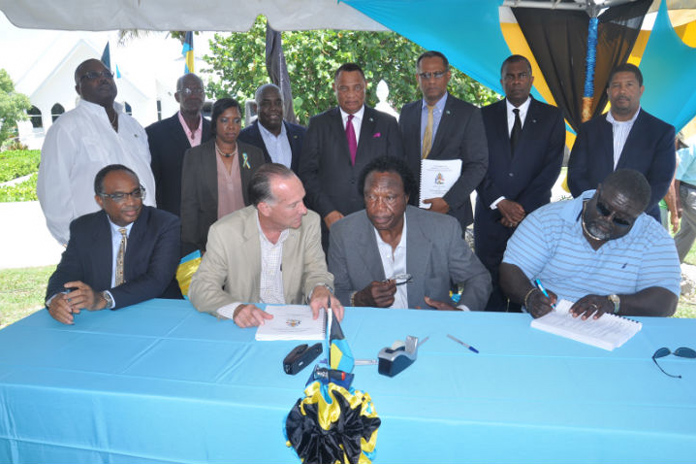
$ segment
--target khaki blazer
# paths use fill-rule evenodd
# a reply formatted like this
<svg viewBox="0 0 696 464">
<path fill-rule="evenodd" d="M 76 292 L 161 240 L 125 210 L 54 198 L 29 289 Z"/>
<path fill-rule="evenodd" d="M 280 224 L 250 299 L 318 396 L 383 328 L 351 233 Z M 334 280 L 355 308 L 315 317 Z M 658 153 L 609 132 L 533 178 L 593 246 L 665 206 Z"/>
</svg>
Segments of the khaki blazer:
<svg viewBox="0 0 696 464">
<path fill-rule="evenodd" d="M 230 304 L 239 302 L 250 303 L 260 303 L 260 286 L 261 264 L 260 237 L 256 208 L 252 205 L 224 217 L 211 226 L 208 240 L 207 251 L 196 274 L 193 276 L 189 292 L 190 301 L 199 311 L 215 314 L 217 309 Z M 328 272 L 321 244 L 319 217 L 315 212 L 308 211 L 299 228 L 289 230 L 289 234 L 283 245 L 282 263 L 284 295 L 286 304 L 304 304 L 316 285 L 325 284 L 333 287 L 333 276 Z"/>
</svg>

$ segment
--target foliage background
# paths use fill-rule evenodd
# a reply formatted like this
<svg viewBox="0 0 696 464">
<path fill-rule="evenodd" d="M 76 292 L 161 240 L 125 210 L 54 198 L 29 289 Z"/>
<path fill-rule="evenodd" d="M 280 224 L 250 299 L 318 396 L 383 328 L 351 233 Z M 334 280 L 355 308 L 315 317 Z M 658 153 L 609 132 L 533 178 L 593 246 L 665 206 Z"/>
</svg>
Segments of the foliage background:
<svg viewBox="0 0 696 464">
<path fill-rule="evenodd" d="M 282 32 L 283 48 L 292 85 L 294 111 L 300 124 L 307 125 L 310 117 L 337 105 L 331 86 L 335 70 L 342 64 L 355 61 L 363 68 L 368 82 L 367 104 L 374 107 L 377 103 L 376 86 L 382 78 L 387 82 L 390 91 L 388 102 L 398 112 L 405 103 L 421 98 L 415 77 L 415 63 L 423 48 L 393 32 L 380 32 L 318 30 L 308 31 Z M 253 99 L 257 87 L 269 81 L 265 63 L 265 47 L 266 19 L 260 16 L 248 32 L 226 34 L 216 34 L 210 44 L 211 54 L 203 57 L 212 68 L 212 74 L 216 77 L 207 87 L 209 98 L 232 97 L 241 102 L 247 99 Z M 453 68 L 449 89 L 452 94 L 478 106 L 496 101 L 499 97 L 496 93 L 459 71 Z"/>
<path fill-rule="evenodd" d="M 0 69 L 0 146 L 6 140 L 15 134 L 17 121 L 23 120 L 27 118 L 26 111 L 32 107 L 29 99 L 26 95 L 15 92 L 14 85 L 8 73 L 5 69 Z"/>
</svg>

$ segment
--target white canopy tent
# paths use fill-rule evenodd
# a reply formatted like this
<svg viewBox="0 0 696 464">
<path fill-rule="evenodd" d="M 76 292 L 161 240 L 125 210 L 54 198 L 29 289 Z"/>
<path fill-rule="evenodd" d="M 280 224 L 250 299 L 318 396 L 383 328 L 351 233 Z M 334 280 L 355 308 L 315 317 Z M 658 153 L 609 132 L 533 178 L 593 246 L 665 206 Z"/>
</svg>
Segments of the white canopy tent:
<svg viewBox="0 0 696 464">
<path fill-rule="evenodd" d="M 341 29 L 364 30 L 386 30 L 383 26 L 347 5 L 336 0 L 249 0 L 239 1 L 205 0 L 82 0 L 0 0 L 0 9 L 15 26 L 26 28 L 98 31 L 125 29 L 199 31 L 247 31 L 259 14 L 265 15 L 275 30 Z"/>
</svg>

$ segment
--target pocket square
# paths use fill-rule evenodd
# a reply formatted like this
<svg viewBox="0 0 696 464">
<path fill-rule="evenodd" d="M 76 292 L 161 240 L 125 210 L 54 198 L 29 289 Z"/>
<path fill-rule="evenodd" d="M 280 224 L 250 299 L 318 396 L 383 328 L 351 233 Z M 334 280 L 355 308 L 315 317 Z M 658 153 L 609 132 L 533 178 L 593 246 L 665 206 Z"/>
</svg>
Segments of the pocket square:
<svg viewBox="0 0 696 464">
<path fill-rule="evenodd" d="M 381 137 L 381 133 L 377 132 L 378 133 L 373 134 L 373 138 L 379 138 Z"/>
</svg>

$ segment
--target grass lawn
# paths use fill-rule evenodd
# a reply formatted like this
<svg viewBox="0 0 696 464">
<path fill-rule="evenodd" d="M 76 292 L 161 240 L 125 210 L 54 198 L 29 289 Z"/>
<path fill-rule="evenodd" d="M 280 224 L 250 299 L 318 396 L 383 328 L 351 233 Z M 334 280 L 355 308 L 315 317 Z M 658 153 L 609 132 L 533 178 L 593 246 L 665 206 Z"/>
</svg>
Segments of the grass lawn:
<svg viewBox="0 0 696 464">
<path fill-rule="evenodd" d="M 31 314 L 37 310 L 43 308 L 45 292 L 48 279 L 57 266 L 50 266 L 0 270 L 0 329 Z"/>
</svg>

